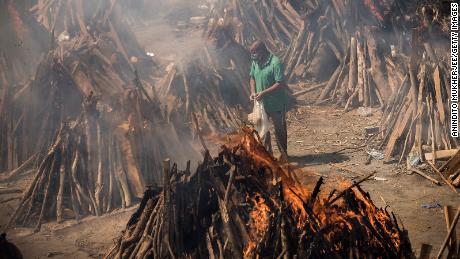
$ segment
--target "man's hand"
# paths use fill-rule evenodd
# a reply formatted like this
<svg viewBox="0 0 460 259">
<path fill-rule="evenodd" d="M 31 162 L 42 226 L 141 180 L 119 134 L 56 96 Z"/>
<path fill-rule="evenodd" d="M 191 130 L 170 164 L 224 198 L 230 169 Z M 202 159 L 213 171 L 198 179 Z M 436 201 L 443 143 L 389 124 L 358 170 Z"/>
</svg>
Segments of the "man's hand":
<svg viewBox="0 0 460 259">
<path fill-rule="evenodd" d="M 256 93 L 254 97 L 256 99 L 254 100 L 260 101 L 266 94 L 266 92 L 265 91 L 261 91 L 263 92 Z"/>
</svg>

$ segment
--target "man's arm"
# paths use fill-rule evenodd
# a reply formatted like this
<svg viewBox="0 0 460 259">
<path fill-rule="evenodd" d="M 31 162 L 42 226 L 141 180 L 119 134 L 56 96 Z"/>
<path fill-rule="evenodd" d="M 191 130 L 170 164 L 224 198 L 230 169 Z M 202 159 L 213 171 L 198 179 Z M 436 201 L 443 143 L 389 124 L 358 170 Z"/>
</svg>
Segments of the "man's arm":
<svg viewBox="0 0 460 259">
<path fill-rule="evenodd" d="M 261 92 L 257 93 L 255 96 L 256 100 L 260 100 L 261 99 L 266 95 L 272 92 L 282 88 L 287 87 L 287 85 L 283 82 L 285 81 L 280 81 L 282 82 L 277 82 L 270 87 Z"/>
<path fill-rule="evenodd" d="M 273 68 L 273 75 L 276 82 L 276 83 L 271 86 L 263 91 L 259 93 L 256 94 L 256 99 L 259 100 L 264 96 L 272 92 L 282 88 L 287 87 L 287 85 L 285 82 L 284 72 L 282 63 L 277 59 L 278 60 L 274 61 Z"/>
<path fill-rule="evenodd" d="M 255 94 L 255 81 L 253 77 L 251 77 L 250 80 L 250 93 L 251 99 Z"/>
</svg>

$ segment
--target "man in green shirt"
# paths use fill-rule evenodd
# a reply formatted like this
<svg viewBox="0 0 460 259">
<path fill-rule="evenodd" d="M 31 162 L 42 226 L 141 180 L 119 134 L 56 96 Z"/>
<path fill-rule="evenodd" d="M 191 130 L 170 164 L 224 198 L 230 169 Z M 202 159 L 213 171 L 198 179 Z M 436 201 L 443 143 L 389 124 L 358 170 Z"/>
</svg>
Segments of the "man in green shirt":
<svg viewBox="0 0 460 259">
<path fill-rule="evenodd" d="M 276 142 L 281 154 L 280 160 L 287 162 L 287 137 L 286 114 L 286 107 L 288 103 L 288 89 L 284 77 L 283 65 L 280 59 L 269 52 L 264 43 L 259 40 L 252 44 L 250 49 L 252 61 L 250 73 L 250 84 L 251 98 L 262 102 L 265 110 L 274 127 Z M 272 152 L 271 145 L 271 137 L 269 131 L 263 138 L 264 144 L 269 152 Z"/>
</svg>

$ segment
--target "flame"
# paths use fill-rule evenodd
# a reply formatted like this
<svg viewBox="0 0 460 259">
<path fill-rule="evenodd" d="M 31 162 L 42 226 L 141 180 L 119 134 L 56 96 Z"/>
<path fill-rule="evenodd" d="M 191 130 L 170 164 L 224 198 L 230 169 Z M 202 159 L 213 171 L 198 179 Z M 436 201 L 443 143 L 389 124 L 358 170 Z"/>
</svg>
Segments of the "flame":
<svg viewBox="0 0 460 259">
<path fill-rule="evenodd" d="M 328 248 L 340 252 L 350 246 L 349 241 L 358 242 L 355 246 L 359 247 L 359 242 L 365 242 L 368 246 L 379 249 L 384 253 L 388 251 L 399 251 L 402 239 L 400 231 L 392 217 L 386 210 L 377 208 L 368 195 L 358 187 L 350 190 L 340 205 L 339 201 L 334 205 L 327 205 L 326 197 L 319 196 L 310 202 L 311 190 L 294 179 L 288 168 L 282 166 L 271 154 L 266 151 L 256 133 L 251 128 L 243 128 L 239 143 L 230 150 L 238 156 L 250 159 L 254 171 L 258 171 L 257 168 L 264 168 L 268 179 L 271 176 L 275 183 L 281 182 L 282 192 L 282 201 L 279 201 L 280 197 L 270 197 L 270 207 L 260 193 L 248 193 L 246 199 L 248 203 L 252 205 L 249 214 L 249 219 L 247 223 L 250 239 L 245 246 L 243 254 L 245 258 L 253 256 L 259 245 L 263 240 L 270 226 L 270 222 L 280 208 L 284 210 L 289 210 L 296 227 L 299 237 L 302 232 L 311 232 L 318 233 L 322 242 L 328 242 Z M 344 181 L 338 184 L 339 189 L 345 189 L 352 184 Z M 325 255 L 332 251 L 324 251 Z"/>
<path fill-rule="evenodd" d="M 271 212 L 264 199 L 259 193 L 255 193 L 252 197 L 248 194 L 246 198 L 247 202 L 253 204 L 252 209 L 249 214 L 250 219 L 247 224 L 249 227 L 249 235 L 251 239 L 244 249 L 243 254 L 245 258 L 249 257 L 256 247 L 256 242 L 262 239 L 267 231 L 271 220 L 270 216 Z"/>
</svg>

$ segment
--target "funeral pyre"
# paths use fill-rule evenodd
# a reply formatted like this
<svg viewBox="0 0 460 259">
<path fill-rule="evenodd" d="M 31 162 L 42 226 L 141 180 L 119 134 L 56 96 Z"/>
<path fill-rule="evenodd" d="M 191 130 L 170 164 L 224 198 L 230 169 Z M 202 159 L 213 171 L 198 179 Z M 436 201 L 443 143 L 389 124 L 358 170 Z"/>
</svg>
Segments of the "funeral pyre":
<svg viewBox="0 0 460 259">
<path fill-rule="evenodd" d="M 42 223 L 52 220 L 79 219 L 88 215 L 100 215 L 116 208 L 133 205 L 140 198 L 146 185 L 158 185 L 162 180 L 152 173 L 159 171 L 164 156 L 198 157 L 198 153 L 191 147 L 188 140 L 182 138 L 173 125 L 167 122 L 152 88 L 145 80 L 151 75 L 137 72 L 136 67 L 152 68 L 145 55 L 135 55 L 143 51 L 129 42 L 136 40 L 129 36 L 129 28 L 118 26 L 109 19 L 98 16 L 93 19 L 101 21 L 88 32 L 76 32 L 66 39 L 52 39 L 52 48 L 38 66 L 33 80 L 20 87 L 10 88 L 7 97 L 8 105 L 2 105 L 0 113 L 5 114 L 6 129 L 0 137 L 1 141 L 10 144 L 1 147 L 0 152 L 6 159 L 0 162 L 9 172 L 1 175 L 0 180 L 8 180 L 18 175 L 26 169 L 31 169 L 36 173 L 34 179 L 23 194 L 22 200 L 12 216 L 7 227 L 15 224 L 33 226 L 38 231 Z M 116 17 L 108 11 L 107 16 Z"/>
<path fill-rule="evenodd" d="M 334 191 L 328 196 L 320 192 L 324 179 L 319 179 L 314 189 L 310 190 L 300 186 L 291 176 L 289 170 L 283 167 L 263 147 L 257 135 L 252 129 L 244 127 L 239 140 L 234 145 L 224 146 L 218 156 L 213 159 L 208 153 L 193 175 L 189 170 L 180 171 L 175 164 L 171 166 L 169 160 L 165 160 L 163 167 L 164 186 L 160 189 L 152 188 L 147 190 L 138 209 L 132 216 L 120 237 L 105 258 L 244 258 L 291 258 L 296 256 L 301 258 L 413 258 L 407 231 L 399 227 L 394 215 L 386 210 L 377 208 L 367 193 L 357 185 L 355 189 L 349 188 L 334 197 Z"/>
</svg>

